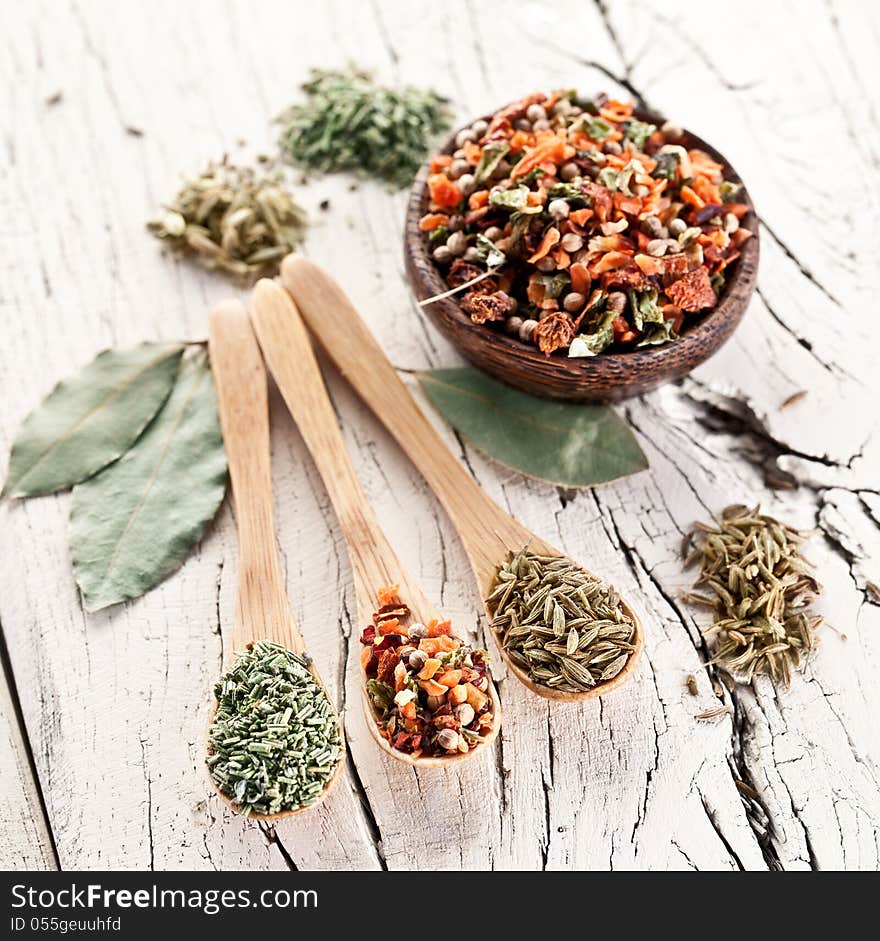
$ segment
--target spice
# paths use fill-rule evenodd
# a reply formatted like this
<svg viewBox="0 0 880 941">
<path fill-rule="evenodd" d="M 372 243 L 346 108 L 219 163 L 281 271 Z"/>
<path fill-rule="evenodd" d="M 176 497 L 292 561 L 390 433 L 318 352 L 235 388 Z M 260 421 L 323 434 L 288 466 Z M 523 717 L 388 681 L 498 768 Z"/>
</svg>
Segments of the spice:
<svg viewBox="0 0 880 941">
<path fill-rule="evenodd" d="M 378 593 L 378 610 L 360 638 L 362 644 L 361 661 L 365 674 L 367 691 L 381 735 L 396 749 L 417 756 L 465 754 L 478 745 L 493 729 L 494 717 L 489 689 L 488 656 L 484 650 L 473 649 L 455 636 L 449 621 L 432 620 L 426 625 L 414 622 L 409 608 L 398 597 L 399 585 L 380 589 Z"/>
<path fill-rule="evenodd" d="M 156 236 L 168 242 L 174 252 L 193 257 L 206 267 L 221 270 L 245 282 L 276 272 L 281 259 L 303 241 L 307 217 L 283 185 L 278 174 L 259 174 L 252 169 L 233 166 L 224 159 L 220 164 L 210 164 L 203 173 L 186 179 L 177 197 L 147 226 Z"/>
<path fill-rule="evenodd" d="M 302 87 L 307 95 L 306 103 L 291 106 L 280 118 L 285 124 L 280 145 L 293 161 L 308 169 L 324 172 L 345 171 L 379 179 L 400 188 L 410 183 L 427 153 L 432 137 L 450 125 L 445 99 L 433 91 L 410 87 L 391 89 L 375 84 L 368 73 L 354 69 L 343 71 L 315 69 Z"/>
<path fill-rule="evenodd" d="M 689 692 L 693 696 L 698 695 L 699 689 L 696 678 L 693 674 L 688 674 L 686 678 L 686 686 Z"/>
<path fill-rule="evenodd" d="M 813 650 L 817 642 L 815 632 L 824 619 L 810 610 L 815 597 L 822 589 L 810 571 L 812 567 L 800 554 L 800 547 L 807 534 L 792 528 L 755 508 L 733 505 L 725 509 L 717 526 L 696 525 L 690 537 L 694 548 L 687 561 L 701 564 L 701 574 L 695 585 L 711 591 L 712 595 L 687 593 L 684 600 L 712 608 L 717 616 L 715 622 L 703 632 L 705 636 L 714 637 L 716 645 L 711 661 L 747 683 L 756 674 L 768 674 L 772 680 L 790 684 L 791 669 Z"/>
<path fill-rule="evenodd" d="M 726 168 L 700 149 L 684 147 L 680 129 L 644 123 L 633 114 L 633 105 L 599 96 L 587 102 L 566 91 L 532 94 L 467 127 L 456 137 L 454 153 L 437 153 L 429 163 L 429 206 L 419 225 L 446 280 L 476 325 L 514 335 L 503 317 L 482 317 L 482 310 L 490 301 L 496 310 L 513 308 L 518 319 L 539 325 L 519 338 L 550 356 L 560 350 L 575 358 L 661 344 L 677 339 L 684 323 L 716 305 L 727 271 L 752 233 L 741 225 L 749 206 L 737 200 L 740 186 L 725 179 Z M 475 294 L 487 299 L 475 304 Z"/>
<path fill-rule="evenodd" d="M 218 708 L 210 727 L 207 764 L 218 789 L 241 808 L 242 814 L 272 814 L 310 805 L 317 800 L 344 755 L 337 717 L 326 693 L 309 670 L 309 660 L 271 641 L 258 641 L 249 647 L 215 686 Z"/>
<path fill-rule="evenodd" d="M 566 558 L 541 556 L 524 547 L 501 565 L 494 586 L 486 601 L 499 642 L 513 663 L 537 683 L 565 692 L 580 692 L 609 681 L 620 673 L 635 650 L 633 621 L 622 609 L 617 591 Z"/>
</svg>

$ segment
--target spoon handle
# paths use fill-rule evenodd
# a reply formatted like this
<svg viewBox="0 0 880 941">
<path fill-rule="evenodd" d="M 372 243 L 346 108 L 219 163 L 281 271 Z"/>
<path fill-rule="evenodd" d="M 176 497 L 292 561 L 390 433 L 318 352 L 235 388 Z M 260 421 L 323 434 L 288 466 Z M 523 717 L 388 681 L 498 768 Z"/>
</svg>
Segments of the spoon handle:
<svg viewBox="0 0 880 941">
<path fill-rule="evenodd" d="M 380 587 L 397 583 L 405 585 L 408 597 L 426 605 L 418 588 L 410 583 L 381 529 L 374 512 L 363 493 L 346 448 L 307 332 L 294 302 L 284 289 L 274 281 L 263 279 L 254 288 L 252 319 L 265 359 L 321 475 L 339 521 L 348 548 L 354 574 L 359 607 L 366 613 L 375 609 L 376 593 Z"/>
<path fill-rule="evenodd" d="M 233 652 L 239 652 L 250 642 L 260 639 L 274 640 L 297 653 L 303 653 L 304 643 L 293 621 L 276 547 L 271 477 L 267 379 L 259 349 L 244 305 L 237 301 L 226 301 L 213 308 L 209 318 L 209 349 L 222 431 L 230 474 L 239 542 L 239 584 L 232 638 Z"/>
<path fill-rule="evenodd" d="M 504 552 L 537 540 L 498 506 L 456 460 L 417 404 L 351 302 L 336 282 L 316 265 L 300 257 L 288 255 L 281 264 L 281 280 L 294 298 L 305 322 L 346 378 L 392 434 L 420 471 L 448 513 L 465 546 L 482 588 L 490 583 Z"/>
</svg>

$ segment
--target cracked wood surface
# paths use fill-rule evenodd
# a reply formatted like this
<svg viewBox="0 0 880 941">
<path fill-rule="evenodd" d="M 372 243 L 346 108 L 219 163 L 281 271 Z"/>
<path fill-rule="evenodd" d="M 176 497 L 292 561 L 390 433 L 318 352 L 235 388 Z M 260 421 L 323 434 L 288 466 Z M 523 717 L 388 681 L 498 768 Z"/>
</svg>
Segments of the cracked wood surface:
<svg viewBox="0 0 880 941">
<path fill-rule="evenodd" d="M 760 289 L 733 340 L 689 379 L 621 406 L 649 455 L 652 471 L 593 491 L 565 491 L 521 477 L 484 459 L 429 413 L 450 446 L 493 497 L 542 537 L 611 577 L 645 614 L 646 655 L 632 684 L 606 698 L 574 707 L 542 701 L 496 670 L 506 718 L 495 750 L 462 768 L 420 774 L 379 754 L 361 719 L 351 572 L 326 492 L 277 396 L 273 399 L 273 457 L 280 549 L 297 621 L 346 722 L 350 756 L 345 778 L 324 806 L 271 829 L 235 819 L 211 793 L 200 762 L 209 697 L 230 634 L 237 559 L 228 507 L 182 570 L 145 598 L 98 615 L 84 614 L 72 581 L 64 539 L 69 500 L 65 495 L 0 507 L 0 616 L 14 688 L 0 691 L 0 865 L 94 869 L 475 868 L 877 869 L 880 853 L 879 607 L 871 586 L 880 580 L 878 382 L 867 316 L 877 269 L 871 238 L 877 208 L 878 88 L 873 76 L 880 17 L 872 6 L 850 3 L 705 5 L 698 19 L 686 3 L 449 3 L 439 20 L 423 3 L 261 3 L 124 4 L 82 1 L 0 9 L 2 108 L 0 259 L 0 446 L 7 451 L 18 422 L 58 379 L 107 346 L 160 338 L 205 336 L 208 307 L 230 292 L 223 280 L 163 257 L 142 222 L 174 189 L 179 175 L 228 150 L 234 157 L 273 147 L 271 120 L 293 97 L 309 66 L 357 61 L 387 80 L 433 85 L 450 95 L 462 120 L 539 86 L 630 91 L 716 144 L 745 178 L 763 220 Z M 678 600 L 688 582 L 677 555 L 682 532 L 732 501 L 754 502 L 819 533 L 808 549 L 826 587 L 821 607 L 831 623 L 816 657 L 785 693 L 763 680 L 722 693 L 733 714 L 700 723 L 693 716 L 716 705 L 697 613 Z M 336 274 L 400 369 L 453 365 L 458 357 L 417 312 L 405 283 L 400 247 L 405 195 L 327 177 L 296 189 L 314 219 L 305 251 Z M 421 478 L 337 375 L 327 379 L 356 468 L 393 544 L 432 598 L 462 627 L 485 630 L 463 552 Z M 684 688 L 689 672 L 698 677 L 697 697 Z M 780 404 L 802 388 L 808 394 L 785 409 Z M 59 88 L 64 99 L 50 108 L 43 100 Z"/>
</svg>

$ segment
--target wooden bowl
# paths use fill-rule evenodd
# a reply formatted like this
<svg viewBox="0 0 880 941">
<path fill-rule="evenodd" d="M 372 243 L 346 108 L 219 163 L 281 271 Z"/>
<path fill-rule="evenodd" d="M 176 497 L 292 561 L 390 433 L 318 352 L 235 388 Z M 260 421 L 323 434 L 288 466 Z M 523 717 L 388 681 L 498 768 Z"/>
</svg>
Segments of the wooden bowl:
<svg viewBox="0 0 880 941">
<path fill-rule="evenodd" d="M 678 341 L 657 348 L 600 354 L 589 358 L 568 358 L 565 353 L 546 356 L 535 347 L 490 327 L 474 324 L 460 307 L 455 296 L 426 305 L 423 309 L 444 335 L 473 365 L 519 389 L 542 397 L 580 401 L 613 401 L 641 394 L 669 381 L 681 378 L 716 352 L 730 337 L 743 316 L 756 284 L 759 253 L 759 237 L 756 214 L 745 186 L 737 198 L 750 207 L 744 223 L 754 234 L 743 244 L 740 257 L 732 266 L 717 306 L 707 314 L 693 316 Z M 404 234 L 404 250 L 408 277 L 419 301 L 447 291 L 448 287 L 430 255 L 427 241 L 417 225 L 428 206 L 427 178 L 429 171 L 427 161 L 419 172 L 409 195 Z M 726 167 L 725 178 L 731 182 L 742 183 L 727 158 L 697 136 L 685 130 L 683 144 L 689 148 L 699 148 Z M 637 117 L 659 125 L 665 120 L 654 113 L 639 111 Z M 451 154 L 455 149 L 455 131 L 441 151 Z"/>
</svg>

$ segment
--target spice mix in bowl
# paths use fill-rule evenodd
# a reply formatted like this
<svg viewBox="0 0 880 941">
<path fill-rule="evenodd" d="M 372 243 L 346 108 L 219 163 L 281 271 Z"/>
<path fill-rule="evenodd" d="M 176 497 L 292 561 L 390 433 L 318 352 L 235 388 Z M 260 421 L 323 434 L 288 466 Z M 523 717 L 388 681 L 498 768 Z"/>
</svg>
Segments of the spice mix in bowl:
<svg viewBox="0 0 880 941">
<path fill-rule="evenodd" d="M 693 135 L 604 95 L 585 101 L 572 92 L 537 92 L 461 129 L 423 168 L 411 195 L 406 236 L 407 261 L 411 279 L 426 311 L 473 362 L 527 391 L 570 398 L 602 399 L 638 393 L 688 371 L 722 345 L 742 315 L 754 284 L 757 256 L 753 209 L 743 186 L 725 158 Z"/>
</svg>

